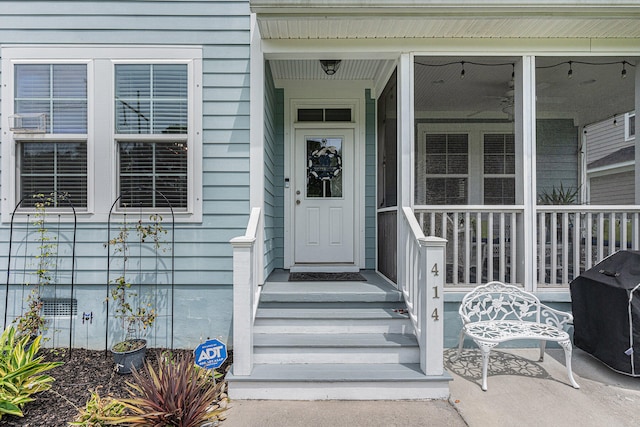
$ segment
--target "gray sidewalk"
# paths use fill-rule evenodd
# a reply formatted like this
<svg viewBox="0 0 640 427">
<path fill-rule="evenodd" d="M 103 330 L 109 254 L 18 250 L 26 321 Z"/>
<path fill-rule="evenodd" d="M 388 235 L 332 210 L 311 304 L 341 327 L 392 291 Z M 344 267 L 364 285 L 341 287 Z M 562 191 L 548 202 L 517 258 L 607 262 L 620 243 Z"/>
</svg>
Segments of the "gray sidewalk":
<svg viewBox="0 0 640 427">
<path fill-rule="evenodd" d="M 369 426 L 514 426 L 564 426 L 597 427 L 640 426 L 640 379 L 615 373 L 581 350 L 574 349 L 573 361 L 574 375 L 581 388 L 576 391 L 568 382 L 562 349 L 548 349 L 544 362 L 537 362 L 538 349 L 499 349 L 492 351 L 488 381 L 488 391 L 484 392 L 480 389 L 481 380 L 480 355 L 478 349 L 465 349 L 462 357 L 454 363 L 449 358 L 455 353 L 450 349 L 445 351 L 445 367 L 454 379 L 450 384 L 451 397 L 448 401 L 232 401 L 222 427 L 246 427 Z"/>
</svg>

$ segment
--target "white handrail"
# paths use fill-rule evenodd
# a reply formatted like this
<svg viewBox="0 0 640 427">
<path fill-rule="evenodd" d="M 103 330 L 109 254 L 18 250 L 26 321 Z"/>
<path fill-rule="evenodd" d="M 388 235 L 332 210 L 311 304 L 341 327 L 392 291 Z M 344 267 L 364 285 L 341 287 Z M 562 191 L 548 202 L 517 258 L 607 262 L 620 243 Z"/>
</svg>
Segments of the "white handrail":
<svg viewBox="0 0 640 427">
<path fill-rule="evenodd" d="M 257 262 L 259 254 L 254 253 L 257 233 L 261 218 L 261 209 L 255 206 L 251 212 L 247 228 L 244 235 L 234 238 L 230 242 L 233 248 L 233 320 L 233 348 L 234 352 L 233 375 L 250 375 L 253 367 L 253 326 L 261 289 L 258 282 Z"/>
<path fill-rule="evenodd" d="M 412 209 L 408 207 L 403 207 L 401 217 L 402 242 L 400 250 L 401 268 L 399 286 L 405 300 L 409 316 L 413 326 L 420 348 L 421 370 L 428 375 L 441 375 L 443 371 L 442 349 L 444 344 L 443 329 L 443 292 L 445 264 L 444 259 L 446 240 L 438 237 L 426 237 L 419 225 Z"/>
</svg>

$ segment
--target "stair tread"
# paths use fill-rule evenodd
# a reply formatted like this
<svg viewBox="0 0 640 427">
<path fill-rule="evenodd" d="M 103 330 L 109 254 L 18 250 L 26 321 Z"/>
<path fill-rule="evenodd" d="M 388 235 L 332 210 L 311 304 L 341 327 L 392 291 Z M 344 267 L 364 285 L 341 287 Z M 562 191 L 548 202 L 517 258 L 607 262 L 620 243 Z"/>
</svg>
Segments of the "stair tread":
<svg viewBox="0 0 640 427">
<path fill-rule="evenodd" d="M 445 372 L 438 376 L 427 376 L 422 372 L 418 363 L 398 364 L 394 363 L 384 364 L 369 364 L 288 364 L 284 365 L 264 364 L 255 364 L 250 376 L 233 376 L 231 372 L 226 378 L 230 381 L 258 381 L 291 382 L 297 381 L 312 382 L 341 382 L 364 381 L 378 381 L 383 382 L 390 381 L 426 381 L 441 380 L 445 377 L 450 379 L 449 374 Z"/>
<path fill-rule="evenodd" d="M 384 333 L 337 334 L 317 333 L 254 333 L 254 347 L 341 347 L 345 348 L 350 347 L 410 347 L 417 346 L 417 341 L 414 334 Z"/>
<path fill-rule="evenodd" d="M 408 315 L 386 308 L 314 308 L 282 308 L 276 307 L 272 308 L 266 307 L 259 307 L 255 318 L 260 319 L 266 318 L 271 319 L 283 318 L 281 319 L 307 319 L 311 320 L 316 319 L 375 319 L 379 318 L 388 319 L 408 319 Z"/>
</svg>

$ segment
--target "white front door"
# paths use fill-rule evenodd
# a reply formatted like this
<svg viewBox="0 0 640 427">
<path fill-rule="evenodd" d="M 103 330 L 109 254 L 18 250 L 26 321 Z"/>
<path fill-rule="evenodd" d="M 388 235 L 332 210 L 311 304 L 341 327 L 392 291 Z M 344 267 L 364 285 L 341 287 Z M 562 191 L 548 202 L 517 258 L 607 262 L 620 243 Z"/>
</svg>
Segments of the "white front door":
<svg viewBox="0 0 640 427">
<path fill-rule="evenodd" d="M 294 150 L 295 178 L 293 199 L 294 207 L 294 264 L 333 265 L 355 264 L 354 241 L 356 234 L 354 227 L 354 129 L 335 130 L 311 129 L 297 129 L 295 133 Z"/>
</svg>

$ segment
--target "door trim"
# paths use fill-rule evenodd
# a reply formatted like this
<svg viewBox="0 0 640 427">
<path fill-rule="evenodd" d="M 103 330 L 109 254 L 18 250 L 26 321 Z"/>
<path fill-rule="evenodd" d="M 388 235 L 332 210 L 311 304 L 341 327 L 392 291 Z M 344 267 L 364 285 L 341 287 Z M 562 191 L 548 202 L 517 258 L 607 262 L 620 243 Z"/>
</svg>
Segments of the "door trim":
<svg viewBox="0 0 640 427">
<path fill-rule="evenodd" d="M 363 154 L 365 149 L 364 120 L 364 110 L 361 106 L 361 99 L 310 99 L 290 98 L 285 104 L 285 117 L 284 178 L 289 180 L 289 187 L 285 180 L 284 197 L 284 268 L 296 271 L 350 272 L 365 268 L 365 198 L 364 177 L 366 161 Z M 354 203 L 353 207 L 354 217 L 354 263 L 343 264 L 339 263 L 327 264 L 294 264 L 294 225 L 295 193 L 295 168 L 294 147 L 297 129 L 311 129 L 324 130 L 349 129 L 353 130 L 354 146 Z M 312 122 L 296 123 L 295 119 L 297 108 L 352 108 L 352 122 L 334 122 L 330 123 Z"/>
</svg>

